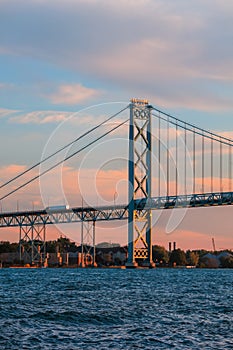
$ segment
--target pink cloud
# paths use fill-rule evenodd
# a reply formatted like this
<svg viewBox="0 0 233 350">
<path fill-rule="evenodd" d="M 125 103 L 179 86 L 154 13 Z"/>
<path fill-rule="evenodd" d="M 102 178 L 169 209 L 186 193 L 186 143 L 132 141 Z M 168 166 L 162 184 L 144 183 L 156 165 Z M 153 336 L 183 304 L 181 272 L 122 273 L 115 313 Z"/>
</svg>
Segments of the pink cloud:
<svg viewBox="0 0 233 350">
<path fill-rule="evenodd" d="M 17 113 L 15 112 L 19 112 L 17 110 L 13 110 L 9 109 L 0 108 L 0 117 L 7 117 L 11 115 Z"/>
<path fill-rule="evenodd" d="M 48 111 L 35 111 L 24 114 L 21 114 L 10 118 L 9 120 L 11 123 L 28 124 L 40 124 L 55 123 L 59 123 L 64 121 L 68 119 L 71 114 L 70 112 Z"/>
<path fill-rule="evenodd" d="M 97 97 L 100 93 L 100 91 L 90 88 L 84 86 L 80 84 L 67 84 L 59 86 L 58 91 L 53 94 L 49 95 L 50 101 L 54 104 L 60 104 L 73 105 L 88 101 L 89 100 Z"/>
<path fill-rule="evenodd" d="M 25 170 L 26 168 L 26 166 L 17 164 L 9 164 L 11 165 L 3 166 L 1 169 L 1 178 L 6 179 L 7 179 L 11 176 L 14 176 L 19 173 Z"/>
</svg>

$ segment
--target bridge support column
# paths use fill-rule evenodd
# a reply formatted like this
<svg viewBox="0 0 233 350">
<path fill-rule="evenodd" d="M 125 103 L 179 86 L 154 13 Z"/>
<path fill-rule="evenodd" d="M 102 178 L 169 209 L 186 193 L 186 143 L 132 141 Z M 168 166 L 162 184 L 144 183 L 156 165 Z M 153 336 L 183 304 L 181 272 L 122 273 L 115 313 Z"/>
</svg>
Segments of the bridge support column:
<svg viewBox="0 0 233 350">
<path fill-rule="evenodd" d="M 86 221 L 85 223 L 84 219 L 81 224 L 81 263 L 80 267 L 96 267 L 96 257 L 95 238 L 95 221 Z"/>
<path fill-rule="evenodd" d="M 33 224 L 29 226 L 24 226 L 20 225 L 19 242 L 19 247 L 20 263 L 27 263 L 31 265 L 46 266 L 46 225 L 33 225 Z"/>
<path fill-rule="evenodd" d="M 140 260 L 142 266 L 154 267 L 152 256 L 151 227 L 151 217 L 152 215 L 150 207 L 151 191 L 151 108 L 146 100 L 132 99 L 130 109 L 129 149 L 129 165 L 128 174 L 129 182 L 128 199 L 129 207 L 128 230 L 128 259 L 125 267 L 137 267 Z"/>
</svg>

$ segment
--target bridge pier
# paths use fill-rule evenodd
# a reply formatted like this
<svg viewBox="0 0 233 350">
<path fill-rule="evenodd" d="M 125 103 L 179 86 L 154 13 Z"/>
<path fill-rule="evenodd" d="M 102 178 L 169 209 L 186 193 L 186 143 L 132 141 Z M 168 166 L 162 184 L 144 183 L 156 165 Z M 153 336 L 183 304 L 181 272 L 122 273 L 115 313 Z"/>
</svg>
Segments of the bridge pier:
<svg viewBox="0 0 233 350">
<path fill-rule="evenodd" d="M 20 263 L 25 262 L 29 263 L 32 265 L 45 266 L 46 262 L 46 224 L 40 225 L 33 225 L 25 226 L 20 225 L 19 240 L 19 249 Z"/>
<path fill-rule="evenodd" d="M 126 265 L 129 268 L 134 268 L 138 266 L 138 262 L 141 260 L 140 265 L 148 267 L 155 267 L 152 258 L 151 225 L 152 212 L 150 208 L 151 190 L 151 112 L 151 107 L 146 100 L 133 99 L 132 98 L 130 108 L 129 150 L 129 162 L 128 177 L 129 181 L 128 200 L 129 206 L 128 229 L 128 259 Z"/>
<path fill-rule="evenodd" d="M 96 259 L 95 240 L 95 224 L 96 224 L 95 220 L 91 221 L 87 221 L 86 224 L 83 219 L 81 225 L 81 263 L 80 267 L 96 267 Z"/>
</svg>

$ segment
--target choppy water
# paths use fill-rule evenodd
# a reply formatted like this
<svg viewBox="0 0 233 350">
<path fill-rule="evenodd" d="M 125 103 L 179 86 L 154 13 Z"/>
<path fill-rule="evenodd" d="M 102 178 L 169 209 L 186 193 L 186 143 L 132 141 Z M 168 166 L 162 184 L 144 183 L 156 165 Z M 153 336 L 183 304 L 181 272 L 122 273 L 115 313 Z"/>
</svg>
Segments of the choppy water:
<svg viewBox="0 0 233 350">
<path fill-rule="evenodd" d="M 75 269 L 0 269 L 0 349 L 109 349 L 233 349 L 233 270 L 195 270 L 157 269 L 153 270 Z"/>
</svg>

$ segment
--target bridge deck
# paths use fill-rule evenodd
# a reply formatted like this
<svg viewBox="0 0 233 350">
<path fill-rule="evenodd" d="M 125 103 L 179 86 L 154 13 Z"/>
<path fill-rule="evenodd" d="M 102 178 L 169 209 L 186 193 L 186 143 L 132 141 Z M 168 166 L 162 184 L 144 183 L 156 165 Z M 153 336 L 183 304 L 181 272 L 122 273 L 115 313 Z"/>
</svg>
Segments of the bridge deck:
<svg viewBox="0 0 233 350">
<path fill-rule="evenodd" d="M 95 208 L 93 207 L 75 207 L 70 209 L 50 210 L 24 211 L 16 212 L 8 212 L 0 214 L 0 228 L 5 227 L 27 226 L 38 225 L 43 225 L 63 223 L 69 223 L 85 221 L 123 220 L 128 218 L 128 205 L 116 205 L 112 206 L 99 206 Z M 193 194 L 188 195 L 172 196 L 154 197 L 146 201 L 142 199 L 135 200 L 135 210 L 140 211 L 148 209 L 157 210 L 179 208 L 185 208 L 206 207 L 228 205 L 233 205 L 233 192 L 219 192 L 217 193 Z"/>
</svg>

